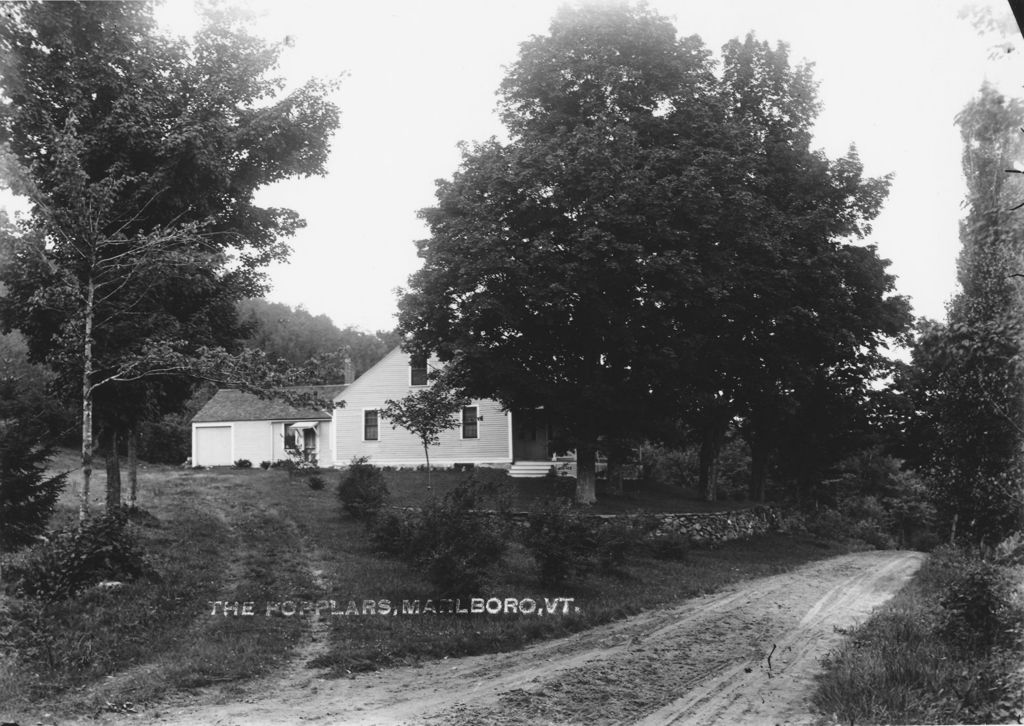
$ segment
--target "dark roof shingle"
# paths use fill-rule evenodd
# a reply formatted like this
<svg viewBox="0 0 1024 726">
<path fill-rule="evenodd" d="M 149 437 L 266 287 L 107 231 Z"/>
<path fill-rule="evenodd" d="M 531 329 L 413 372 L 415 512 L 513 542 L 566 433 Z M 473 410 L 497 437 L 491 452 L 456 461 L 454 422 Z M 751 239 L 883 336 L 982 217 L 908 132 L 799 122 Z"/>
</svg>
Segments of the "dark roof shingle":
<svg viewBox="0 0 1024 726">
<path fill-rule="evenodd" d="M 330 411 L 298 408 L 291 406 L 284 401 L 273 399 L 262 399 L 255 395 L 236 389 L 220 389 L 192 419 L 193 423 L 232 421 L 244 421 L 294 419 L 328 420 L 332 417 Z M 326 400 L 332 400 L 347 387 L 344 383 L 330 385 L 290 387 L 284 390 L 295 393 L 313 393 Z"/>
</svg>

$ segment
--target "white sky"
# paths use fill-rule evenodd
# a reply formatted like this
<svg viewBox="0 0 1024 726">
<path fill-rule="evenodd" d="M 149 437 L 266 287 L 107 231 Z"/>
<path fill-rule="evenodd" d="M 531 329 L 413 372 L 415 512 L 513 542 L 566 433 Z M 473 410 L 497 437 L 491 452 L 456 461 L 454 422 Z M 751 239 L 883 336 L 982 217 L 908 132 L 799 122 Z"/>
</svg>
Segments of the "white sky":
<svg viewBox="0 0 1024 726">
<path fill-rule="evenodd" d="M 272 299 L 327 314 L 340 328 L 352 324 L 371 331 L 395 325 L 396 290 L 419 265 L 413 242 L 428 235 L 415 212 L 433 203 L 434 179 L 449 177 L 460 162 L 456 144 L 503 133 L 495 112 L 495 90 L 524 39 L 547 31 L 556 0 L 483 1 L 451 0 L 376 2 L 272 2 L 251 3 L 267 12 L 257 30 L 271 39 L 294 38 L 281 66 L 285 75 L 297 83 L 307 77 L 348 74 L 335 97 L 343 114 L 325 177 L 288 181 L 263 191 L 258 202 L 295 208 L 309 223 L 292 241 L 291 263 L 271 267 Z M 814 61 L 824 109 L 817 126 L 816 144 L 834 158 L 855 141 L 868 174 L 896 173 L 893 188 L 871 237 L 898 276 L 899 291 L 910 296 L 917 314 L 940 318 L 955 288 L 955 265 L 963 188 L 959 135 L 952 119 L 987 78 L 1011 95 L 1024 95 L 1024 61 L 1021 50 L 997 61 L 989 58 L 993 39 L 981 39 L 967 21 L 957 19 L 960 0 L 862 0 L 853 4 L 815 0 L 718 0 L 650 0 L 651 7 L 673 18 L 681 35 L 699 34 L 716 55 L 725 41 L 753 30 L 760 39 L 789 42 L 792 61 Z M 160 15 L 168 26 L 185 33 L 193 26 L 191 0 L 169 0 Z M 1000 14 L 1009 12 L 1004 2 L 988 1 Z"/>
</svg>

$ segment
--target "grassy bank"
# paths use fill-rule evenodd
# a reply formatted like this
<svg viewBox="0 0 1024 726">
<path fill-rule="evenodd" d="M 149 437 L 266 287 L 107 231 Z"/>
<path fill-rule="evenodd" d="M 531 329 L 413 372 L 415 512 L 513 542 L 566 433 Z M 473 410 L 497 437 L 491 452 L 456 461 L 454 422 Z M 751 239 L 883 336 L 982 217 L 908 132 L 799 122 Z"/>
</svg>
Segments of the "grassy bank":
<svg viewBox="0 0 1024 726">
<path fill-rule="evenodd" d="M 287 521 L 253 503 L 233 473 L 198 475 L 162 468 L 150 468 L 142 478 L 142 507 L 155 516 L 140 518 L 134 526 L 155 575 L 112 590 L 91 589 L 72 599 L 46 604 L 7 598 L 7 616 L 0 615 L 0 632 L 18 658 L 0 663 L 0 716 L 41 710 L 85 712 L 103 709 L 106 705 L 153 700 L 171 691 L 242 680 L 267 672 L 286 657 L 303 633 L 303 624 L 285 619 L 240 619 L 209 616 L 211 601 L 268 596 L 282 588 L 312 595 L 302 545 Z M 55 518 L 62 521 L 73 519 L 74 502 L 67 496 Z"/>
<path fill-rule="evenodd" d="M 827 716 L 823 722 L 855 724 L 892 723 L 1019 723 L 1024 711 L 1024 642 L 1021 630 L 1020 592 L 1013 596 L 1010 586 L 1004 589 L 1005 598 L 993 597 L 986 581 L 998 587 L 1001 577 L 1007 585 L 1024 581 L 1024 567 L 991 569 L 963 553 L 943 549 L 935 553 L 901 592 L 861 626 L 852 631 L 844 647 L 828 659 L 813 702 Z M 981 570 L 998 574 L 977 576 Z"/>
</svg>

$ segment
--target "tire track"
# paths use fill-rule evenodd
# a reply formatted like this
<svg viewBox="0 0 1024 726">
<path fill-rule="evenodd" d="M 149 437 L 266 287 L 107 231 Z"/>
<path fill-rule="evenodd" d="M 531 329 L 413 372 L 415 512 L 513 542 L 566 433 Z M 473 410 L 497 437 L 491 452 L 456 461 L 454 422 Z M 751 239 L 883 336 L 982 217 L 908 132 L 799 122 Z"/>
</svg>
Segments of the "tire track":
<svg viewBox="0 0 1024 726">
<path fill-rule="evenodd" d="M 795 628 L 785 632 L 773 643 L 774 663 L 766 655 L 767 678 L 750 678 L 751 664 L 739 664 L 640 721 L 645 726 L 662 726 L 668 724 L 754 723 L 805 724 L 814 722 L 809 699 L 821 657 L 838 644 L 842 637 L 839 630 L 867 617 L 874 608 L 888 600 L 913 574 L 920 565 L 922 557 L 916 553 L 904 553 L 898 557 L 846 579 L 831 588 L 806 611 Z"/>
</svg>

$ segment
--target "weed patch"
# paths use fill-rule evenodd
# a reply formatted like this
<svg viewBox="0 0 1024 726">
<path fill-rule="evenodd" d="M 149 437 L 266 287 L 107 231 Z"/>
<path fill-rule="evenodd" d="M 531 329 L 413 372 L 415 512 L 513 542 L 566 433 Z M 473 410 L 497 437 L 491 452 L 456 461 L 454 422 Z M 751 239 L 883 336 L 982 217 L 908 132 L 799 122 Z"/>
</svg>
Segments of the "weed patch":
<svg viewBox="0 0 1024 726">
<path fill-rule="evenodd" d="M 50 601 L 66 599 L 103 580 L 134 580 L 148 573 L 135 533 L 129 526 L 129 515 L 125 509 L 116 509 L 74 526 L 51 533 L 47 541 L 30 552 L 23 566 L 15 570 L 14 576 L 20 580 L 18 589 L 21 593 L 37 600 Z"/>
<path fill-rule="evenodd" d="M 1003 723 L 1021 718 L 1024 699 L 1019 670 L 1023 655 L 1019 607 L 1007 585 L 1007 572 L 995 565 L 957 551 L 940 548 L 901 592 L 864 624 L 851 632 L 849 641 L 828 659 L 813 702 L 829 719 L 843 723 Z"/>
</svg>

